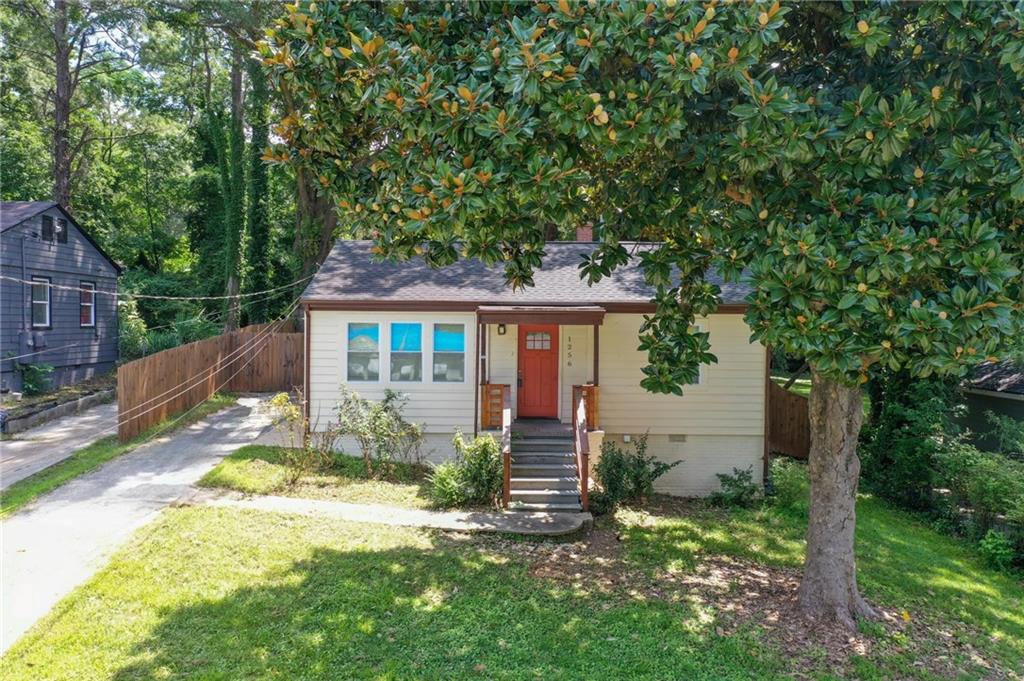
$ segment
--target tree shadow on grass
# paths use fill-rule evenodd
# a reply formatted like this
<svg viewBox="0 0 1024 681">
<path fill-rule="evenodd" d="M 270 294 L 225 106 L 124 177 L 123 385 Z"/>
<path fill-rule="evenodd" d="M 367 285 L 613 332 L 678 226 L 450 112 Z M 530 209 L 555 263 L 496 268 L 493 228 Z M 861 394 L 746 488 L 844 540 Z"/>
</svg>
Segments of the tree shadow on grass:
<svg viewBox="0 0 1024 681">
<path fill-rule="evenodd" d="M 572 588 L 529 576 L 523 564 L 464 547 L 423 549 L 403 547 L 379 551 L 341 551 L 322 547 L 284 571 L 260 575 L 260 585 L 238 589 L 221 598 L 191 602 L 165 612 L 148 639 L 135 646 L 133 663 L 115 672 L 116 680 L 164 678 L 240 679 L 263 678 L 525 678 L 758 678 L 778 671 L 752 634 L 720 638 L 692 604 L 645 601 Z"/>
<path fill-rule="evenodd" d="M 891 509 L 878 499 L 864 497 L 858 502 L 857 553 L 859 581 L 867 597 L 882 605 L 910 611 L 912 619 L 924 612 L 951 626 L 958 620 L 1019 661 L 1024 655 L 1024 584 L 986 568 L 972 550 L 961 541 L 941 535 L 907 514 Z M 748 559 L 757 563 L 788 567 L 802 566 L 807 514 L 770 507 L 758 510 L 718 511 L 693 502 L 666 508 L 653 507 L 650 521 L 620 523 L 619 532 L 627 539 L 629 557 L 640 567 L 651 571 L 676 569 L 693 570 L 702 555 L 721 555 Z"/>
</svg>

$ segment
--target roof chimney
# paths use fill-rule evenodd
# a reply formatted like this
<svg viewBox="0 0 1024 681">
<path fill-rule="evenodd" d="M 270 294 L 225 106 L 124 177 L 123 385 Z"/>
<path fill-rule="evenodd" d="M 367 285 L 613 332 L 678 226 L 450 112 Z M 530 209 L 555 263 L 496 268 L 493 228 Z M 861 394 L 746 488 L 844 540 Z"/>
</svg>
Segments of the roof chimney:
<svg viewBox="0 0 1024 681">
<path fill-rule="evenodd" d="M 576 228 L 576 241 L 581 242 L 593 242 L 593 223 L 584 223 L 584 224 Z"/>
</svg>

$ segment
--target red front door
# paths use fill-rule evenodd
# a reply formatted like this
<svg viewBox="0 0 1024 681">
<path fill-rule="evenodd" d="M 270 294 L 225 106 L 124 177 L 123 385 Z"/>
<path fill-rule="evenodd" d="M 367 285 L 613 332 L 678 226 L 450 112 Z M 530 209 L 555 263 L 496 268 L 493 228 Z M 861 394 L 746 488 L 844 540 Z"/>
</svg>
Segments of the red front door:
<svg viewBox="0 0 1024 681">
<path fill-rule="evenodd" d="M 517 413 L 519 417 L 546 418 L 557 418 L 558 372 L 559 360 L 558 325 L 520 325 L 518 344 L 518 379 Z"/>
</svg>

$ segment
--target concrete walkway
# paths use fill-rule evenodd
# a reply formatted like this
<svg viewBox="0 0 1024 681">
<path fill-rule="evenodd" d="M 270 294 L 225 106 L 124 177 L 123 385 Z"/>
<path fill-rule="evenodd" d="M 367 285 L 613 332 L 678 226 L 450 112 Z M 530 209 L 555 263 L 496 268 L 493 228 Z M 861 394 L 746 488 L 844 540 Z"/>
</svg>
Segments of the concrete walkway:
<svg viewBox="0 0 1024 681">
<path fill-rule="evenodd" d="M 201 493 L 193 500 L 217 506 L 309 515 L 358 522 L 402 526 L 425 527 L 446 530 L 552 536 L 571 534 L 591 525 L 593 521 L 590 513 L 502 512 L 443 512 L 424 509 L 410 509 L 378 504 L 359 504 L 277 496 L 249 496 L 233 493 L 213 496 L 205 500 Z"/>
<path fill-rule="evenodd" d="M 270 424 L 269 415 L 259 407 L 260 398 L 241 398 L 238 405 L 222 411 L 188 427 L 147 444 L 43 496 L 22 511 L 0 523 L 3 594 L 0 605 L 0 652 L 6 651 L 34 622 L 51 610 L 57 602 L 101 567 L 112 551 L 171 502 L 189 494 L 193 484 L 227 454 L 257 438 Z"/>
<path fill-rule="evenodd" d="M 96 406 L 76 414 L 62 417 L 44 425 L 24 431 L 0 443 L 0 490 L 6 489 L 15 483 L 69 457 L 76 451 L 101 438 L 115 433 L 117 426 L 117 403 L 113 402 Z"/>
</svg>

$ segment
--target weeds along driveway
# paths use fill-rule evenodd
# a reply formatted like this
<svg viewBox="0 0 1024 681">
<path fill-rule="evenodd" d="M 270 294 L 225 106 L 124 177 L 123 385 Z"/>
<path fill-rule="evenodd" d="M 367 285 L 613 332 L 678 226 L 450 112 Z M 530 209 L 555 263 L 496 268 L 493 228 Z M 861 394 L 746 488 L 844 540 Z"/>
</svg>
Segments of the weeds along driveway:
<svg viewBox="0 0 1024 681">
<path fill-rule="evenodd" d="M 157 439 L 45 495 L 20 512 L 0 523 L 2 545 L 2 604 L 0 608 L 0 652 L 6 651 L 18 637 L 75 587 L 89 578 L 128 536 L 166 506 L 188 492 L 193 484 L 222 458 L 241 446 L 251 443 L 270 426 L 270 415 L 260 407 L 261 397 L 246 397 L 230 408 L 164 438 Z"/>
</svg>

